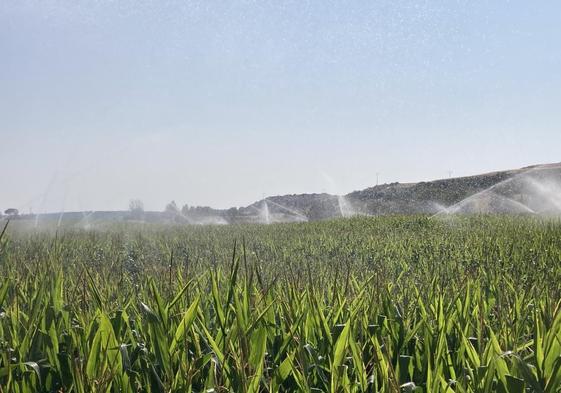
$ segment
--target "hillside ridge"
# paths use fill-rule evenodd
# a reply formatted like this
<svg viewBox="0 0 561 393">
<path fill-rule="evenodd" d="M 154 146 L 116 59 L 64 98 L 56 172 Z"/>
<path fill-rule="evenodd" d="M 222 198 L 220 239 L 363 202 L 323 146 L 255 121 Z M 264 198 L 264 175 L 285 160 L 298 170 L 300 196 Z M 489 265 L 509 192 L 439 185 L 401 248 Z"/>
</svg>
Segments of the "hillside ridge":
<svg viewBox="0 0 561 393">
<path fill-rule="evenodd" d="M 115 211 L 64 212 L 35 215 L 21 215 L 18 219 L 33 219 L 40 221 L 72 222 L 81 225 L 89 225 L 102 221 L 172 222 L 192 224 L 276 223 L 313 221 L 358 215 L 414 214 L 436 214 L 453 212 L 478 213 L 532 213 L 561 211 L 561 162 L 527 166 L 523 168 L 489 172 L 475 175 L 408 183 L 397 182 L 382 184 L 340 195 L 324 193 L 307 193 L 270 196 L 240 208 L 218 209 L 207 207 L 185 207 L 181 210 L 160 212 L 150 211 L 143 212 Z"/>
</svg>

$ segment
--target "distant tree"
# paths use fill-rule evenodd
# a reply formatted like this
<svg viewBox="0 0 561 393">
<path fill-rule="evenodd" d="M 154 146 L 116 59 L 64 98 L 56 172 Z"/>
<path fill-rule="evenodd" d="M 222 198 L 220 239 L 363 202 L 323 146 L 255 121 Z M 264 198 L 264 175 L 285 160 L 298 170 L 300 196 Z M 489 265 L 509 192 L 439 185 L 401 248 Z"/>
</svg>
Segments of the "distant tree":
<svg viewBox="0 0 561 393">
<path fill-rule="evenodd" d="M 129 202 L 129 211 L 133 213 L 140 213 L 144 212 L 144 206 L 143 202 L 139 199 L 131 199 Z"/>
<path fill-rule="evenodd" d="M 129 202 L 129 207 L 130 215 L 132 219 L 142 219 L 144 215 L 144 205 L 142 201 L 138 199 L 131 199 Z"/>
<path fill-rule="evenodd" d="M 189 212 L 190 208 L 188 204 L 186 204 L 182 207 L 181 211 L 184 216 L 187 216 Z"/>
<path fill-rule="evenodd" d="M 180 211 L 175 201 L 172 201 L 166 205 L 164 212 L 169 214 L 172 215 L 179 215 L 180 213 Z"/>
<path fill-rule="evenodd" d="M 14 208 L 9 208 L 4 211 L 4 214 L 11 217 L 15 217 L 19 215 L 19 210 Z"/>
</svg>

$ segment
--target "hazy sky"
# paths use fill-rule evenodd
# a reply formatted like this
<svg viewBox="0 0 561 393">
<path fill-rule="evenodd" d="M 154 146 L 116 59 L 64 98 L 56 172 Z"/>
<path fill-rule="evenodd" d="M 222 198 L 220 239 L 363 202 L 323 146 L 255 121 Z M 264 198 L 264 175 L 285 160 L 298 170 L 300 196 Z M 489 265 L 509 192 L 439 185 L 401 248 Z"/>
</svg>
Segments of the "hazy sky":
<svg viewBox="0 0 561 393">
<path fill-rule="evenodd" d="M 381 182 L 426 180 L 447 177 L 450 170 L 456 176 L 561 160 L 561 2 L 555 1 L 310 1 L 52 1 L 0 0 L 0 208 L 16 207 L 26 212 L 102 209 L 126 209 L 130 198 L 142 198 L 147 209 L 161 210 L 172 199 L 182 204 L 222 207 L 245 205 L 266 195 L 309 192 L 345 193 L 375 184 L 377 171 Z"/>
</svg>

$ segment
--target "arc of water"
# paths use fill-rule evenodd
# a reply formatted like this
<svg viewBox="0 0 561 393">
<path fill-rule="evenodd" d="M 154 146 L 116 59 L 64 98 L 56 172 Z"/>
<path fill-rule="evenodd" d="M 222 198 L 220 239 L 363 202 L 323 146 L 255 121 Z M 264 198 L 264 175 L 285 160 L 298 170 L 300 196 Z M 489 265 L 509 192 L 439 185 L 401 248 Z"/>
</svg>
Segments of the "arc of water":
<svg viewBox="0 0 561 393">
<path fill-rule="evenodd" d="M 270 213 L 268 204 L 266 200 L 263 200 L 263 210 L 264 220 L 266 224 L 270 224 Z"/>
<path fill-rule="evenodd" d="M 496 189 L 496 188 L 509 183 L 515 180 L 532 172 L 539 170 L 541 168 L 531 168 L 493 185 L 485 189 L 465 198 L 462 200 L 444 209 L 444 211 L 440 211 L 430 217 L 431 218 L 445 214 L 453 213 L 459 210 L 462 206 L 476 198 L 477 198 Z M 526 206 L 527 209 L 532 210 L 532 209 Z"/>
<path fill-rule="evenodd" d="M 499 196 L 501 197 L 505 200 L 521 208 L 525 211 L 529 213 L 536 214 L 536 212 L 528 206 L 520 202 L 510 198 L 503 196 Z M 497 195 L 499 194 L 494 194 Z"/>
<path fill-rule="evenodd" d="M 555 209 L 561 212 L 561 187 L 557 185 L 554 187 L 548 187 L 534 179 L 530 178 L 527 181 L 529 185 L 537 190 L 540 194 L 540 196 L 544 197 L 549 203 L 555 207 Z"/>
<path fill-rule="evenodd" d="M 90 224 L 89 223 L 88 221 L 91 216 L 97 212 L 95 211 L 91 211 L 89 212 L 82 212 L 82 218 L 78 223 L 78 225 L 82 225 L 86 226 Z"/>
<path fill-rule="evenodd" d="M 64 210 L 60 213 L 57 224 L 57 228 L 60 228 L 64 214 Z"/>
<path fill-rule="evenodd" d="M 356 215 L 356 212 L 349 203 L 343 195 L 338 195 L 337 197 L 339 210 L 342 217 L 352 217 L 350 216 Z"/>
<path fill-rule="evenodd" d="M 306 216 L 302 213 L 298 211 L 287 207 L 280 204 L 269 199 L 266 199 L 265 202 L 267 203 L 271 203 L 288 212 L 301 218 L 306 221 L 308 221 L 308 217 Z"/>
<path fill-rule="evenodd" d="M 265 200 L 264 199 L 261 203 L 261 208 L 259 208 L 253 205 L 248 206 L 253 209 L 257 212 L 257 216 L 261 221 L 261 222 L 266 224 L 270 224 L 270 215 L 269 211 L 268 206 Z"/>
</svg>

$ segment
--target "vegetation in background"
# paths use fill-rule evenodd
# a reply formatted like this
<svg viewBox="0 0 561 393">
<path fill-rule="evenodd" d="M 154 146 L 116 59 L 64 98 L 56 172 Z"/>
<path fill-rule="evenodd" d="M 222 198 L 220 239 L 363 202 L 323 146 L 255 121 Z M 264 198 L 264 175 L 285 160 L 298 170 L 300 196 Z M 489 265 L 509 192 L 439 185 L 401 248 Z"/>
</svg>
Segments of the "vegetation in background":
<svg viewBox="0 0 561 393">
<path fill-rule="evenodd" d="M 29 233 L 10 226 L 0 239 L 0 392 L 395 392 L 561 392 L 561 264 L 561 223 L 528 218 L 483 216 L 456 218 L 446 221 L 414 216 L 352 219 L 300 224 L 190 227 L 115 225 L 102 230 Z"/>
</svg>

